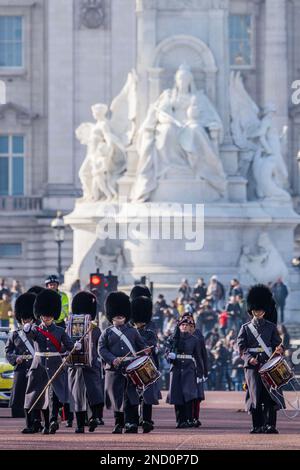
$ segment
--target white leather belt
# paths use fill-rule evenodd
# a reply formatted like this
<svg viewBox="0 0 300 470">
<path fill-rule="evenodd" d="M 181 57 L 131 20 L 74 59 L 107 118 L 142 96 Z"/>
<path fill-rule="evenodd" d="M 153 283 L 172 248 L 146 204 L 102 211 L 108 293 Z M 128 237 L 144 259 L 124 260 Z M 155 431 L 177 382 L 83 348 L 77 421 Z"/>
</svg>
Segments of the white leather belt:
<svg viewBox="0 0 300 470">
<path fill-rule="evenodd" d="M 178 354 L 176 356 L 176 360 L 177 358 L 180 359 L 189 359 L 194 360 L 194 357 L 192 355 Z"/>
<path fill-rule="evenodd" d="M 42 357 L 55 357 L 60 356 L 62 355 L 58 352 L 37 352 L 36 351 L 35 356 Z"/>
<path fill-rule="evenodd" d="M 258 348 L 250 348 L 249 347 L 248 352 L 259 353 L 263 353 L 264 351 L 264 349 L 260 347 L 256 347 Z M 270 353 L 272 352 L 272 348 L 269 347 L 268 349 Z"/>
</svg>

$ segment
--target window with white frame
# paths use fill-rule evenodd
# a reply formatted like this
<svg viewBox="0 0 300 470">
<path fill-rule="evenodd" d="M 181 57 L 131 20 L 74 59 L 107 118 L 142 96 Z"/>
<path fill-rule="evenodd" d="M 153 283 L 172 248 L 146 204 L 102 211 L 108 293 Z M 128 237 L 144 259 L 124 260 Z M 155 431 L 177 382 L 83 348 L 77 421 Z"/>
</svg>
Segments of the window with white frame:
<svg viewBox="0 0 300 470">
<path fill-rule="evenodd" d="M 248 14 L 229 14 L 229 34 L 230 62 L 230 66 L 235 67 L 249 67 L 253 65 L 253 22 L 252 15 Z"/>
<path fill-rule="evenodd" d="M 24 143 L 24 136 L 20 135 L 0 135 L 0 196 L 20 196 L 24 195 Z"/>
<path fill-rule="evenodd" d="M 0 15 L 0 68 L 6 68 L 23 67 L 23 16 L 6 16 Z"/>
</svg>

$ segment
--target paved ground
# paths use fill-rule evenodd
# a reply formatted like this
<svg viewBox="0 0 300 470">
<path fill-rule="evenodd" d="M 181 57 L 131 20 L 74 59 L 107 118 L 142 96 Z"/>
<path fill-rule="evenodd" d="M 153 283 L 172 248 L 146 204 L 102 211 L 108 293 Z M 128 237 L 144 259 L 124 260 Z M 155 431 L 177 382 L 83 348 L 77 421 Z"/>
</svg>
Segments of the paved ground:
<svg viewBox="0 0 300 470">
<path fill-rule="evenodd" d="M 9 419 L 9 410 L 0 408 L 0 449 L 18 449 L 23 450 L 46 449 L 54 450 L 61 449 L 111 450 L 115 449 L 130 450 L 157 450 L 230 449 L 300 449 L 300 416 L 294 420 L 290 420 L 280 413 L 278 423 L 280 435 L 249 435 L 250 417 L 242 411 L 244 396 L 243 392 L 209 392 L 201 410 L 202 427 L 198 429 L 176 430 L 173 407 L 162 402 L 154 411 L 154 418 L 156 425 L 155 431 L 150 434 L 126 435 L 116 436 L 111 434 L 113 420 L 110 412 L 105 412 L 105 426 L 100 427 L 93 433 L 88 433 L 81 435 L 74 434 L 74 429 L 65 429 L 63 423 L 57 434 L 53 436 L 32 435 L 26 436 L 19 434 L 25 422 L 21 419 Z"/>
</svg>

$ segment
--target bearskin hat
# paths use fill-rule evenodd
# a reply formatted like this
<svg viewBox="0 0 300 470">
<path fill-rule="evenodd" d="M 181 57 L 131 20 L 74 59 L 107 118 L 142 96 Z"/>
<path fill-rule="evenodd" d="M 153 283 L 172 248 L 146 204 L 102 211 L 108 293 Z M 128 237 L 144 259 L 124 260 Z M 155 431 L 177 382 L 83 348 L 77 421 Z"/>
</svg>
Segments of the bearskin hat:
<svg viewBox="0 0 300 470">
<path fill-rule="evenodd" d="M 252 310 L 264 310 L 265 314 L 264 319 L 277 323 L 277 316 L 276 305 L 271 291 L 268 286 L 262 284 L 258 284 L 251 287 L 248 293 L 247 298 L 247 307 L 249 315 L 252 316 Z"/>
<path fill-rule="evenodd" d="M 151 293 L 148 287 L 144 285 L 137 285 L 132 288 L 130 295 L 130 300 L 132 301 L 138 297 L 144 296 L 145 297 L 152 298 Z"/>
<path fill-rule="evenodd" d="M 23 293 L 16 299 L 14 311 L 16 320 L 17 319 L 18 323 L 21 323 L 22 319 L 34 319 L 33 308 L 36 297 L 37 296 L 32 293 Z"/>
<path fill-rule="evenodd" d="M 131 312 L 130 311 L 130 303 L 129 296 L 123 292 L 119 291 L 117 292 L 111 292 L 107 297 L 105 303 L 105 311 L 107 319 L 111 322 L 114 317 L 120 315 L 125 316 L 127 322 L 129 321 Z"/>
<path fill-rule="evenodd" d="M 53 316 L 54 320 L 58 320 L 61 312 L 62 307 L 60 294 L 53 290 L 49 289 L 44 289 L 41 293 L 37 295 L 34 305 L 34 314 L 36 318 L 43 316 Z"/>
<path fill-rule="evenodd" d="M 36 285 L 34 287 L 33 285 L 30 289 L 29 288 L 27 292 L 30 293 L 37 295 L 44 290 L 44 287 L 43 287 Z"/>
<path fill-rule="evenodd" d="M 145 296 L 139 296 L 141 297 L 134 298 L 131 303 L 131 319 L 133 323 L 143 323 L 147 324 L 151 321 L 153 310 L 153 305 L 152 301 L 149 297 Z"/>
<path fill-rule="evenodd" d="M 97 312 L 97 301 L 95 295 L 90 292 L 86 291 L 81 291 L 74 296 L 72 303 L 72 313 L 76 315 L 83 314 L 85 314 L 90 315 L 92 320 L 94 320 L 96 316 Z"/>
</svg>

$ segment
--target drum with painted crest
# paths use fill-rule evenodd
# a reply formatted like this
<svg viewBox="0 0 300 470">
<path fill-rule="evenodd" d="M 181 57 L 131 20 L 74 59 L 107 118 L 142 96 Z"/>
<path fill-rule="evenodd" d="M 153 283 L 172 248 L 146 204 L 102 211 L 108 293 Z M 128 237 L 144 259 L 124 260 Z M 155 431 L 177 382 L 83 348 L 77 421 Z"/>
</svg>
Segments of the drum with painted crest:
<svg viewBox="0 0 300 470">
<path fill-rule="evenodd" d="M 281 356 L 276 356 L 268 361 L 259 369 L 259 373 L 263 382 L 267 388 L 278 388 L 288 383 L 293 377 L 294 379 L 294 374 L 292 370 L 288 364 L 285 358 Z"/>
<path fill-rule="evenodd" d="M 161 375 L 152 360 L 149 356 L 143 356 L 136 359 L 127 366 L 126 370 L 126 374 L 131 380 L 136 387 L 140 389 L 144 389 L 144 390 L 159 379 Z"/>
<path fill-rule="evenodd" d="M 90 326 L 91 319 L 90 315 L 86 315 L 70 315 L 69 318 L 66 331 L 69 336 L 71 337 L 74 342 L 78 341 L 85 335 L 88 330 Z M 91 350 L 90 352 L 91 337 L 90 339 L 91 332 L 87 335 L 86 335 L 82 342 L 82 349 L 79 351 L 75 351 L 67 362 L 71 366 L 91 366 Z"/>
</svg>

